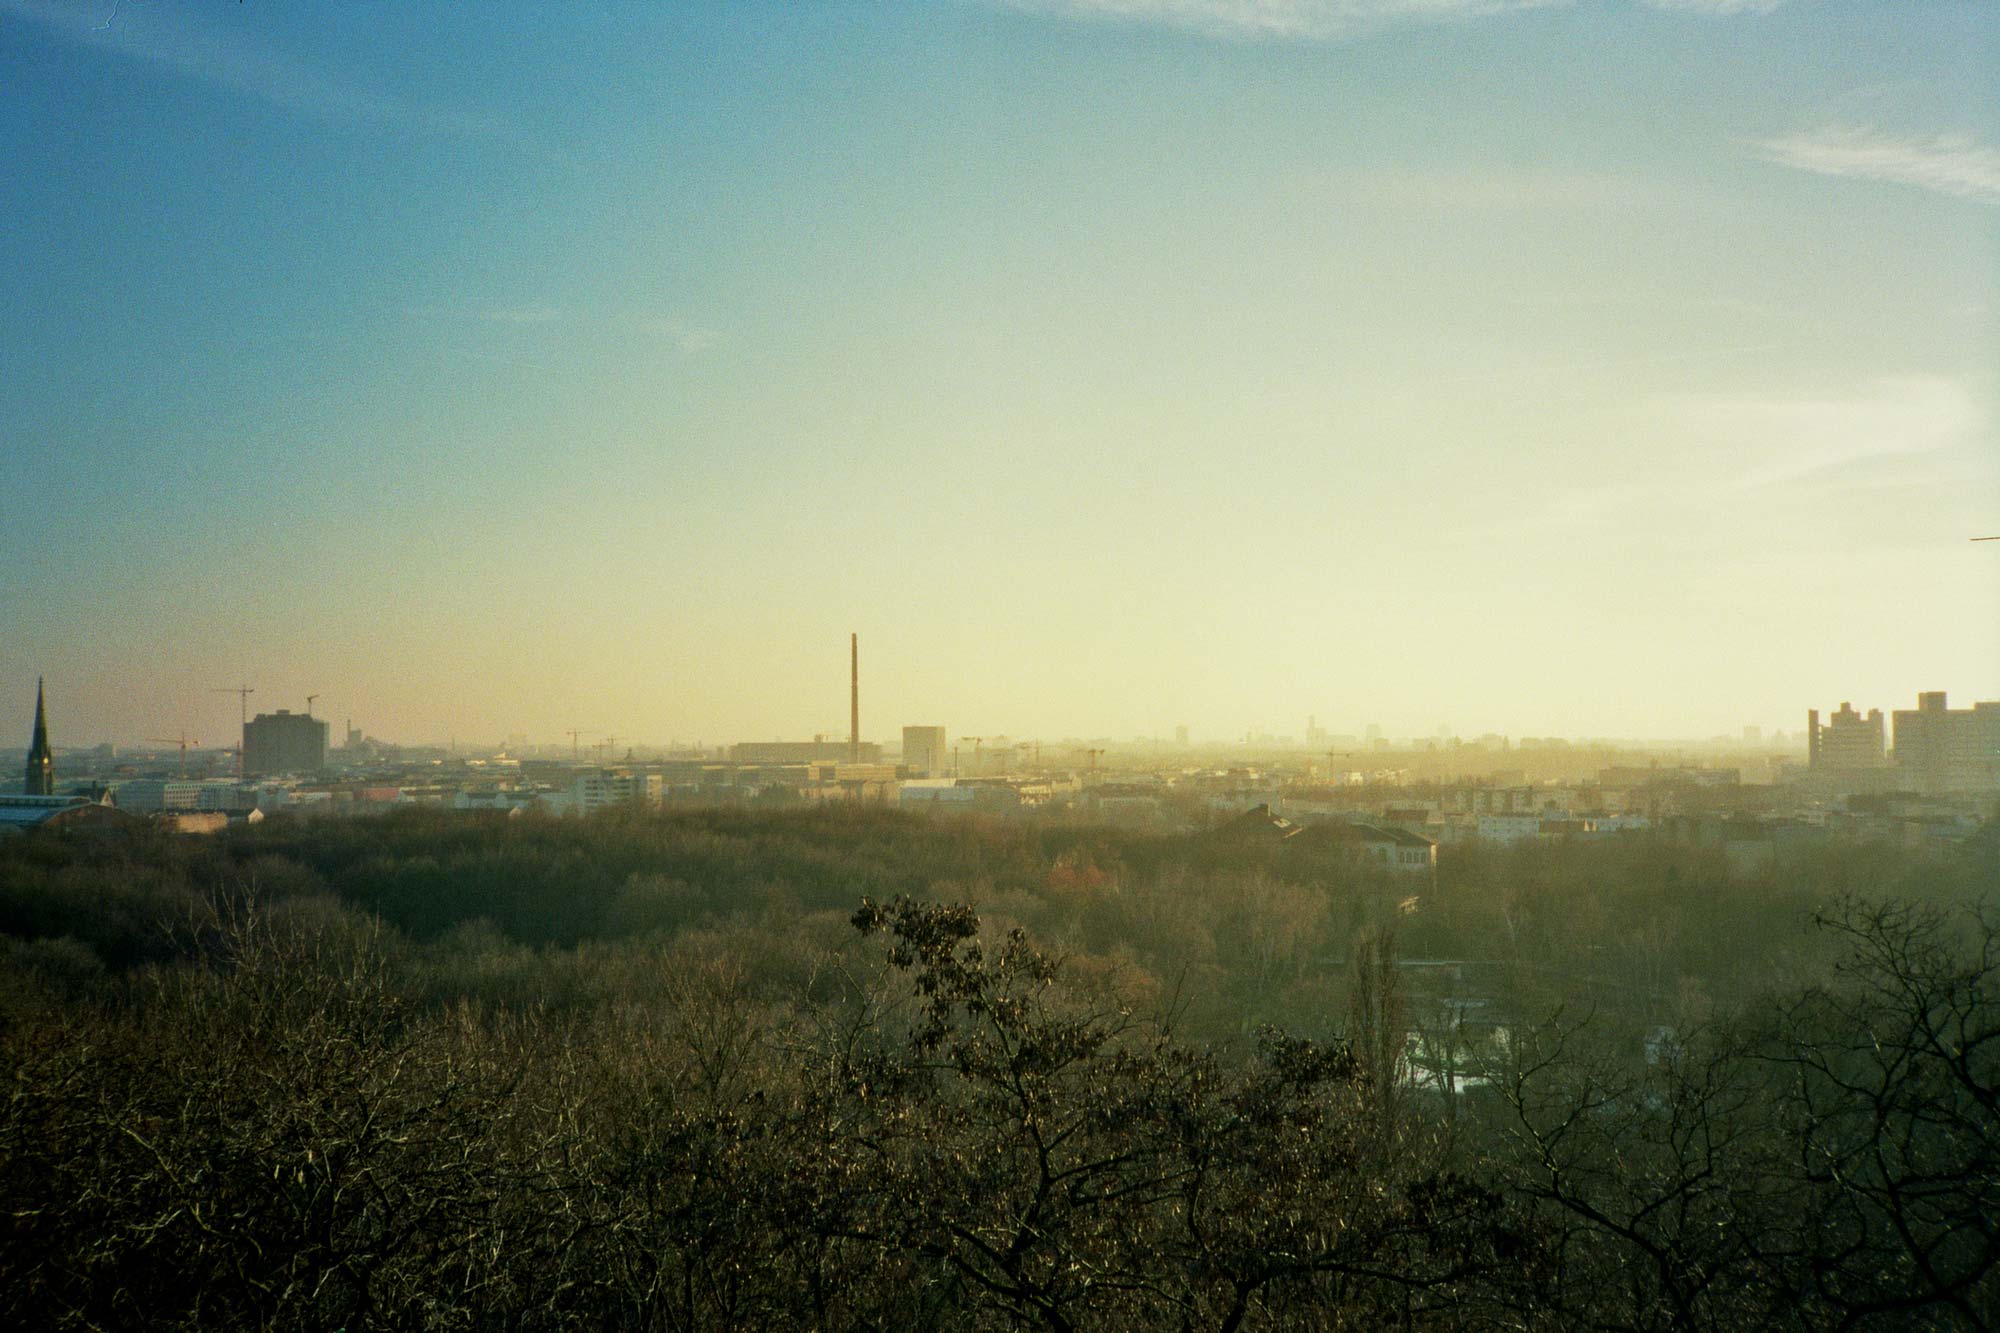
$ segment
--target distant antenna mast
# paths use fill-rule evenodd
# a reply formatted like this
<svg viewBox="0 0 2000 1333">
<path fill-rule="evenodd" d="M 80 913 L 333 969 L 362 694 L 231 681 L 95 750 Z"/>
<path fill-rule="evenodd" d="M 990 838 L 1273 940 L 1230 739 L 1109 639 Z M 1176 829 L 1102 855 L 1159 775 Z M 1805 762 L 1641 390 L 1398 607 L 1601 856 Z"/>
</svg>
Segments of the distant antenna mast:
<svg viewBox="0 0 2000 1333">
<path fill-rule="evenodd" d="M 849 755 L 849 762 L 858 764 L 860 760 L 859 737 L 858 647 L 858 633 L 851 633 L 850 639 L 851 661 L 850 683 L 851 705 Z"/>
<path fill-rule="evenodd" d="M 213 687 L 210 692 L 233 693 L 239 695 L 240 707 L 240 723 L 243 733 L 247 735 L 247 695 L 254 692 L 254 687 L 241 686 L 237 687 Z M 239 784 L 244 776 L 244 744 L 240 736 L 237 751 L 237 777 Z"/>
</svg>

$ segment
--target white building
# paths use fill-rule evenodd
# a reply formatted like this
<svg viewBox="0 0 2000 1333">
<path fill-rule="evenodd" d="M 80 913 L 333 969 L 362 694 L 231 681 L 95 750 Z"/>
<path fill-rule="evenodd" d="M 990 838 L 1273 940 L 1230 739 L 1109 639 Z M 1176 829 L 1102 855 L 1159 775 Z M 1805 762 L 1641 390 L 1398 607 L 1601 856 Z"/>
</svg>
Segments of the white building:
<svg viewBox="0 0 2000 1333">
<path fill-rule="evenodd" d="M 636 803 L 658 805 L 662 800 L 664 785 L 662 776 L 655 773 L 637 773 L 622 771 L 580 773 L 575 780 L 569 809 L 582 813 L 587 813 L 610 806 Z"/>
<path fill-rule="evenodd" d="M 112 799 L 119 808 L 136 813 L 151 813 L 174 810 L 233 810 L 247 808 L 259 804 L 259 794 L 255 788 L 240 787 L 233 780 L 155 779 L 133 779 L 116 784 Z"/>
</svg>

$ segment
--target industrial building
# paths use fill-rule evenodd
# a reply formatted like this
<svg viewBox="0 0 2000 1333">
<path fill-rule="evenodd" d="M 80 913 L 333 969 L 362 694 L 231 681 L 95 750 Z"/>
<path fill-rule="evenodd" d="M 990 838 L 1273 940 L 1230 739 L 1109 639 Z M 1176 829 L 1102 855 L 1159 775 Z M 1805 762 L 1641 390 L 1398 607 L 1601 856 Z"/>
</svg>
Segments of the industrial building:
<svg viewBox="0 0 2000 1333">
<path fill-rule="evenodd" d="M 867 764 L 882 763 L 880 744 L 830 741 L 818 736 L 811 742 L 788 742 L 782 741 L 738 743 L 730 747 L 730 761 L 737 764 L 785 764 L 857 762 Z"/>
<path fill-rule="evenodd" d="M 281 709 L 273 714 L 260 714 L 243 725 L 242 771 L 245 776 L 319 772 L 324 769 L 328 738 L 327 721 Z"/>
</svg>

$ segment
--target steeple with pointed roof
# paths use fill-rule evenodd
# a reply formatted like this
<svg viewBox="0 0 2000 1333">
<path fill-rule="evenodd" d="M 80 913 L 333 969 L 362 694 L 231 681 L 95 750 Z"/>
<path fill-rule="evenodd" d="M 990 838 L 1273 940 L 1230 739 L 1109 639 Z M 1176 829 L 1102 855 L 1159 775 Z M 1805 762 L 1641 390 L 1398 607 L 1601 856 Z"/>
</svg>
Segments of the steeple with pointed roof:
<svg viewBox="0 0 2000 1333">
<path fill-rule="evenodd" d="M 27 756 L 24 793 L 30 795 L 54 795 L 53 758 L 48 738 L 42 679 L 38 678 L 36 709 L 31 747 Z"/>
</svg>

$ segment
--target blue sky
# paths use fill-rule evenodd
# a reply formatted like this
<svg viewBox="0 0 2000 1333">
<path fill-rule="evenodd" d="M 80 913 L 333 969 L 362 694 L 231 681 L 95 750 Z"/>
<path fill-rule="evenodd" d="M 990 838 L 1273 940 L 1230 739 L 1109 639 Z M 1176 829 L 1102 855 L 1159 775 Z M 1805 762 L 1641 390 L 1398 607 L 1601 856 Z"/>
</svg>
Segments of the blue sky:
<svg viewBox="0 0 2000 1333">
<path fill-rule="evenodd" d="M 2000 528 L 1995 269 L 2000 251 L 2000 10 L 1973 4 L 1145 0 L 625 7 L 0 2 L 0 412 L 12 483 L 0 503 L 0 677 L 50 676 L 73 739 L 228 731 L 239 678 L 265 707 L 319 705 L 400 740 L 595 729 L 651 740 L 803 735 L 844 726 L 844 634 L 862 632 L 871 736 L 917 721 L 1013 735 L 1298 732 L 1308 712 L 1339 730 L 1686 735 L 1798 724 L 1805 706 L 1902 706 L 1919 688 L 2000 697 L 2000 554 L 1964 538 Z"/>
</svg>

